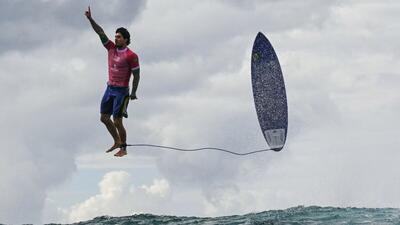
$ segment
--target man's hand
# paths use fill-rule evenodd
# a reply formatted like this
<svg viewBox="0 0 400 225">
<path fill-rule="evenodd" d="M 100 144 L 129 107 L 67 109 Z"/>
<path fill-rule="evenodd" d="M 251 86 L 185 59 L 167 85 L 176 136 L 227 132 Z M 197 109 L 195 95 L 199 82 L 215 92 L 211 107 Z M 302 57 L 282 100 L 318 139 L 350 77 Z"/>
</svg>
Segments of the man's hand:
<svg viewBox="0 0 400 225">
<path fill-rule="evenodd" d="M 91 13 L 90 6 L 88 6 L 88 10 L 86 11 L 85 12 L 86 17 L 89 19 L 91 19 Z"/>
<path fill-rule="evenodd" d="M 137 97 L 135 93 L 133 93 L 130 95 L 130 99 L 133 100 L 137 99 Z"/>
</svg>

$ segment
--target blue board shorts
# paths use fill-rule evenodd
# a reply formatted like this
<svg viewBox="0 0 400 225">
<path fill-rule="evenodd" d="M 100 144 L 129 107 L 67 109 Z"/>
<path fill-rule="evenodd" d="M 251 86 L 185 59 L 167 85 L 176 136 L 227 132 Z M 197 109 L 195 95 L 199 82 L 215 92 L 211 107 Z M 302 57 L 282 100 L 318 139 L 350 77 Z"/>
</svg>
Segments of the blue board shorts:
<svg viewBox="0 0 400 225">
<path fill-rule="evenodd" d="M 103 96 L 101 103 L 100 110 L 101 114 L 106 114 L 110 115 L 112 114 L 114 118 L 128 117 L 127 111 L 127 107 L 129 102 L 129 87 L 120 87 L 108 85 Z"/>
</svg>

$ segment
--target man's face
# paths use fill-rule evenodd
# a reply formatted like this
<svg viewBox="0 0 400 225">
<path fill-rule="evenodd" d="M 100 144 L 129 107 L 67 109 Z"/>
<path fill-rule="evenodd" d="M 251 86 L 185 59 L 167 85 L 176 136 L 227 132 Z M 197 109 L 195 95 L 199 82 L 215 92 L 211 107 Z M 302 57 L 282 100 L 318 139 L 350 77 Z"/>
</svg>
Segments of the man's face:
<svg viewBox="0 0 400 225">
<path fill-rule="evenodd" d="M 122 33 L 116 33 L 115 36 L 115 44 L 117 47 L 121 47 L 126 46 L 126 39 L 124 39 L 122 35 L 120 34 Z"/>
</svg>

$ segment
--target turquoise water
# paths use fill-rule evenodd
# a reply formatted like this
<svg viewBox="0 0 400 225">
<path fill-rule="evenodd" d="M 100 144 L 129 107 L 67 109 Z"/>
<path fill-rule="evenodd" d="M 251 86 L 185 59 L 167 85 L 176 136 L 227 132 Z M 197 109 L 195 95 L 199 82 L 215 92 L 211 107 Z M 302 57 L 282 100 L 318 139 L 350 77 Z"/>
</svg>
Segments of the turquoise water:
<svg viewBox="0 0 400 225">
<path fill-rule="evenodd" d="M 74 224 L 86 225 L 99 224 L 107 225 L 116 224 L 124 225 L 143 224 L 154 224 L 185 225 L 194 224 L 217 225 L 217 224 L 232 225 L 246 224 L 253 225 L 265 225 L 288 224 L 325 224 L 329 225 L 342 224 L 400 224 L 400 209 L 388 208 L 346 208 L 324 207 L 313 206 L 307 207 L 299 206 L 283 210 L 274 210 L 257 213 L 252 213 L 244 215 L 238 215 L 219 217 L 189 217 L 167 216 L 162 216 L 147 214 L 143 214 L 121 217 L 112 217 L 106 216 L 98 217 L 92 220 L 80 222 Z"/>
</svg>

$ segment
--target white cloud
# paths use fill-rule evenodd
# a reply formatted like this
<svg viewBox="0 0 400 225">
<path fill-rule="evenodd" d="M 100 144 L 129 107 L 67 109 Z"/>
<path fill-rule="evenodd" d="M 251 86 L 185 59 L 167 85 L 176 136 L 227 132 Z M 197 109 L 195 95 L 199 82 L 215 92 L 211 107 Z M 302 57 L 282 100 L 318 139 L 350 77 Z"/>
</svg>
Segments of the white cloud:
<svg viewBox="0 0 400 225">
<path fill-rule="evenodd" d="M 154 195 L 162 197 L 164 197 L 168 194 L 169 190 L 169 184 L 167 180 L 163 179 L 161 180 L 156 180 L 153 182 L 155 183 L 150 186 L 143 185 L 142 187 L 146 192 L 147 194 Z"/>
<path fill-rule="evenodd" d="M 168 199 L 168 195 L 170 187 L 168 181 L 164 179 L 155 179 L 150 186 L 135 187 L 132 182 L 130 174 L 124 171 L 113 171 L 104 175 L 104 176 L 99 185 L 100 193 L 94 196 L 89 198 L 83 202 L 75 205 L 68 209 L 63 209 L 64 216 L 64 220 L 71 223 L 74 222 L 91 219 L 95 217 L 104 215 L 115 216 L 120 216 L 133 214 L 147 209 L 142 206 L 153 206 L 156 210 L 159 201 L 166 201 L 162 199 Z"/>
</svg>

